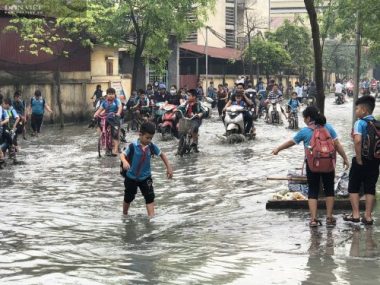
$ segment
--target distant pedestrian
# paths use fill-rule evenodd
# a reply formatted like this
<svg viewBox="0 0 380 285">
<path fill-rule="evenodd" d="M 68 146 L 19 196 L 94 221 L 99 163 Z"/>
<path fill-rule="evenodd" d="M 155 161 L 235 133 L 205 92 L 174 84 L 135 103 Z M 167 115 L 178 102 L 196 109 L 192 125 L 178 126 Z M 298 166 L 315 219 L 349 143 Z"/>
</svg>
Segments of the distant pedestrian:
<svg viewBox="0 0 380 285">
<path fill-rule="evenodd" d="M 103 96 L 103 92 L 101 88 L 101 85 L 98 85 L 97 84 L 96 89 L 92 97 L 91 98 L 92 100 L 95 96 L 95 100 L 93 102 L 93 107 L 95 108 L 98 102 L 102 97 Z"/>
<path fill-rule="evenodd" d="M 45 108 L 48 112 L 53 113 L 53 112 L 50 107 L 42 97 L 41 91 L 40 90 L 36 90 L 33 98 L 31 98 L 30 106 L 31 118 L 31 125 L 33 132 L 32 131 L 32 136 L 36 135 L 37 137 L 40 132 L 44 114 L 45 110 Z"/>
</svg>

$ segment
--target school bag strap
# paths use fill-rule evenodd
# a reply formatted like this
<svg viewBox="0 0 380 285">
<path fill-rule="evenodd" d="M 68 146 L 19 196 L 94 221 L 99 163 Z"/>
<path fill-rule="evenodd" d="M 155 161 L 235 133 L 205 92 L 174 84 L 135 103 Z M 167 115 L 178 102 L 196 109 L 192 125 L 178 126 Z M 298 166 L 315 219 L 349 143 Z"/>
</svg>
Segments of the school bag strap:
<svg viewBox="0 0 380 285">
<path fill-rule="evenodd" d="M 135 149 L 134 143 L 133 142 L 128 145 L 128 150 L 129 148 L 128 154 L 126 157 L 127 160 L 131 167 L 132 167 L 132 165 Z M 137 172 L 140 172 L 142 165 L 146 158 L 146 151 L 144 152 L 143 150 L 143 156 L 139 163 Z M 124 178 L 127 177 L 127 172 L 123 167 L 122 160 L 120 163 L 120 173 Z M 149 144 L 150 156 L 153 158 L 155 156 L 155 152 L 153 143 L 151 143 Z"/>
</svg>

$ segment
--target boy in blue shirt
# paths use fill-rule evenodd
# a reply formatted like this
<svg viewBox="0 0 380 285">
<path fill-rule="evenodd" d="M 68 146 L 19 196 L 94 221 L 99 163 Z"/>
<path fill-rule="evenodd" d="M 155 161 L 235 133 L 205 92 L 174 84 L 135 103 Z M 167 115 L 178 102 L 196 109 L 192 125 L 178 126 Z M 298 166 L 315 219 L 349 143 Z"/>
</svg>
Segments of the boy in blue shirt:
<svg viewBox="0 0 380 285">
<path fill-rule="evenodd" d="M 151 177 L 151 156 L 156 155 L 161 157 L 167 169 L 167 176 L 170 180 L 173 176 L 173 171 L 166 156 L 158 147 L 158 146 L 152 143 L 152 139 L 155 133 L 155 126 L 148 122 L 142 124 L 140 128 L 139 139 L 129 145 L 128 147 L 120 156 L 123 168 L 126 172 L 124 184 L 125 186 L 125 190 L 123 208 L 123 214 L 127 215 L 131 203 L 134 199 L 137 192 L 137 186 L 143 194 L 145 200 L 148 216 L 151 219 L 154 215 L 154 200 L 155 196 L 153 186 L 153 181 Z"/>
<path fill-rule="evenodd" d="M 349 183 L 348 190 L 350 194 L 350 200 L 352 208 L 352 215 L 344 216 L 344 220 L 356 223 L 360 223 L 359 198 L 359 194 L 362 183 L 364 187 L 365 203 L 366 207 L 364 216 L 362 217 L 361 222 L 366 225 L 373 225 L 372 212 L 375 199 L 376 189 L 376 185 L 379 175 L 379 168 L 380 160 L 376 159 L 368 159 L 363 151 L 363 146 L 368 134 L 367 125 L 369 121 L 374 121 L 374 118 L 372 114 L 375 107 L 375 98 L 368 95 L 367 96 L 363 96 L 356 101 L 356 108 L 355 112 L 358 119 L 355 123 L 353 131 L 353 136 L 355 152 L 355 156 L 352 160 L 352 166 L 349 175 Z"/>
<path fill-rule="evenodd" d="M 300 105 L 299 101 L 297 99 L 297 92 L 292 92 L 291 97 L 291 98 L 288 102 L 287 107 L 288 105 L 288 113 L 293 112 L 298 112 Z"/>
</svg>

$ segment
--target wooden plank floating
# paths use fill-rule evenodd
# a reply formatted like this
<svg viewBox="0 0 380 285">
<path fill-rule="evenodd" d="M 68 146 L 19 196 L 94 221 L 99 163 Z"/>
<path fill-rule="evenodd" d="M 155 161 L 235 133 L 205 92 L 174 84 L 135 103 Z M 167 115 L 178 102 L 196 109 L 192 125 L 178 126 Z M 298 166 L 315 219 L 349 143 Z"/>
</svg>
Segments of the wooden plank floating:
<svg viewBox="0 0 380 285">
<path fill-rule="evenodd" d="M 308 209 L 308 201 L 306 200 L 269 200 L 266 204 L 266 209 Z M 350 199 L 336 199 L 334 205 L 334 210 L 351 210 L 351 204 L 349 200 Z M 326 209 L 325 199 L 319 199 L 318 202 L 318 209 Z M 359 203 L 360 210 L 365 210 L 365 202 L 364 200 L 360 200 L 360 205 Z"/>
</svg>

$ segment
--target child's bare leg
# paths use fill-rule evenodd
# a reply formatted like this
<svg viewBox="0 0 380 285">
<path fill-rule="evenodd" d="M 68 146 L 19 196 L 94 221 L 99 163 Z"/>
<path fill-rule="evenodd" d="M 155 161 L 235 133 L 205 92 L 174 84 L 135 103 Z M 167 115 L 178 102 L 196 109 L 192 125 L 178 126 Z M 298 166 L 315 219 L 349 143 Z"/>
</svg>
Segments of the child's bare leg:
<svg viewBox="0 0 380 285">
<path fill-rule="evenodd" d="M 350 200 L 352 208 L 352 217 L 355 218 L 360 218 L 359 205 L 359 194 L 357 193 L 350 193 Z"/>
<path fill-rule="evenodd" d="M 148 215 L 149 218 L 153 218 L 155 214 L 154 202 L 148 204 L 146 204 L 146 207 Z"/>
<path fill-rule="evenodd" d="M 326 205 L 327 213 L 327 217 L 331 218 L 333 213 L 334 202 L 334 198 L 333 196 L 331 197 L 326 197 Z"/>
<path fill-rule="evenodd" d="M 372 213 L 374 204 L 375 196 L 370 194 L 366 194 L 365 197 L 365 218 L 367 221 L 371 221 L 372 219 Z"/>
<path fill-rule="evenodd" d="M 128 215 L 128 211 L 129 209 L 130 203 L 123 202 L 123 213 L 124 215 Z"/>
<path fill-rule="evenodd" d="M 311 220 L 316 220 L 317 218 L 317 199 L 308 199 L 309 210 L 310 212 Z"/>
</svg>

